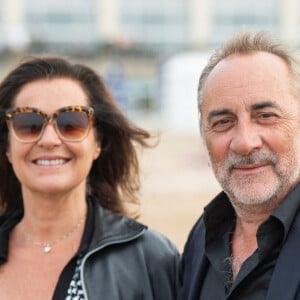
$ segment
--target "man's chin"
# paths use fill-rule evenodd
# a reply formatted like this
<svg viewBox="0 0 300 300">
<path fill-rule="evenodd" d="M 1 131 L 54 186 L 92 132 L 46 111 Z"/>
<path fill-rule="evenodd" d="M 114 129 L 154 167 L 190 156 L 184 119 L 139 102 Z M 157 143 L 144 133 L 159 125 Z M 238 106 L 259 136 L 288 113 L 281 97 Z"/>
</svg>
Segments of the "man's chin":
<svg viewBox="0 0 300 300">
<path fill-rule="evenodd" d="M 278 190 L 273 187 L 268 189 L 265 184 L 257 184 L 257 183 L 252 186 L 251 185 L 246 187 L 248 188 L 239 189 L 235 189 L 231 188 L 227 193 L 230 199 L 234 202 L 249 206 L 265 205 L 272 202 L 276 196 Z"/>
</svg>

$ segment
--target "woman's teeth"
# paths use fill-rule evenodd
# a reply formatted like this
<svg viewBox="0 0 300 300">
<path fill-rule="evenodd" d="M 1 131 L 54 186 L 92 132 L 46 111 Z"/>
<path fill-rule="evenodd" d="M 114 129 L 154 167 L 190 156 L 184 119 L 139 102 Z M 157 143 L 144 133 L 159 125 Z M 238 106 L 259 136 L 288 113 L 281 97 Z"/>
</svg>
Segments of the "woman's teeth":
<svg viewBox="0 0 300 300">
<path fill-rule="evenodd" d="M 42 159 L 44 160 L 37 160 L 34 162 L 38 165 L 46 165 L 44 166 L 53 165 L 61 165 L 65 163 L 66 163 L 67 160 L 65 159 L 58 159 L 50 160 L 46 160 Z"/>
</svg>

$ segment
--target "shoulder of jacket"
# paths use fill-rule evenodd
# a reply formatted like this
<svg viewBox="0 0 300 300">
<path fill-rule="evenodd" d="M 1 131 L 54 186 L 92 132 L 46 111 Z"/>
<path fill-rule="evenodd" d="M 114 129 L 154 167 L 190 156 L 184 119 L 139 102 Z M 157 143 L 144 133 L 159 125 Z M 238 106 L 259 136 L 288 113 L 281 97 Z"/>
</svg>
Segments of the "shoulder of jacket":
<svg viewBox="0 0 300 300">
<path fill-rule="evenodd" d="M 17 211 L 12 211 L 1 214 L 0 215 L 0 225 L 7 224 L 10 226 L 11 223 L 15 224 L 16 223 L 21 219 L 23 215 L 23 211 L 21 210 L 15 210 Z"/>
<path fill-rule="evenodd" d="M 141 242 L 143 243 L 144 247 L 149 254 L 155 253 L 154 254 L 154 255 L 158 255 L 159 254 L 163 255 L 167 253 L 174 255 L 178 255 L 179 254 L 178 250 L 176 246 L 171 240 L 161 233 L 155 230 L 149 229 L 148 228 L 140 238 Z"/>
</svg>

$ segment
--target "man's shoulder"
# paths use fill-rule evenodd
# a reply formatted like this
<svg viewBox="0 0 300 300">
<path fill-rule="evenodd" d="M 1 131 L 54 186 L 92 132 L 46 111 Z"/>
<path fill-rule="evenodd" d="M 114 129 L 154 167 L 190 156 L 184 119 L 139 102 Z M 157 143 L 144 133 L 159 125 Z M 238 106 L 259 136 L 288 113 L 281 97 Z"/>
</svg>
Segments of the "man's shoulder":
<svg viewBox="0 0 300 300">
<path fill-rule="evenodd" d="M 203 245 L 204 247 L 205 237 L 205 230 L 204 217 L 205 216 L 201 215 L 192 228 L 190 232 L 186 243 L 184 252 L 186 252 L 191 248 L 198 247 Z"/>
</svg>

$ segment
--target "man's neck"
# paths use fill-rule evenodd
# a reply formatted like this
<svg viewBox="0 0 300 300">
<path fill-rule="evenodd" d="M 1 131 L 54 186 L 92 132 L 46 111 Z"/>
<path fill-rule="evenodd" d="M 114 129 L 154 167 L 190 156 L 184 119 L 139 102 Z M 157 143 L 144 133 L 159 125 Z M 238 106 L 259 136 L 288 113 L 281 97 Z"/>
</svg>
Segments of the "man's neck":
<svg viewBox="0 0 300 300">
<path fill-rule="evenodd" d="M 232 253 L 232 267 L 233 275 L 234 279 L 235 279 L 243 263 L 248 257 L 252 255 L 257 248 L 258 248 L 256 235 L 258 228 L 262 222 L 262 219 L 255 221 L 252 218 L 251 221 L 242 219 L 238 215 L 235 228 L 233 233 L 231 249 Z"/>
</svg>

